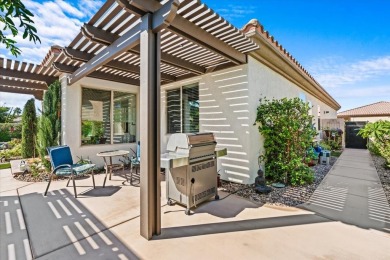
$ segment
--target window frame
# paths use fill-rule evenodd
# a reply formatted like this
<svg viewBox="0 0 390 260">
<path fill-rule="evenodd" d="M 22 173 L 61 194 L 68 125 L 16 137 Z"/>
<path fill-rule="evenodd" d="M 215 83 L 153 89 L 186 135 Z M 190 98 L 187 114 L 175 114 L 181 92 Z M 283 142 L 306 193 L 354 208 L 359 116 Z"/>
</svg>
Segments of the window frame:
<svg viewBox="0 0 390 260">
<path fill-rule="evenodd" d="M 114 92 L 120 92 L 134 95 L 135 97 L 136 102 L 138 103 L 138 93 L 130 92 L 119 90 L 108 89 L 102 88 L 96 88 L 87 86 L 83 86 L 81 87 L 80 104 L 80 132 L 79 130 L 80 138 L 80 146 L 82 147 L 93 146 L 116 145 L 131 144 L 135 144 L 137 141 L 132 142 L 128 143 L 114 143 Z M 83 120 L 82 115 L 82 109 L 83 91 L 84 89 L 97 90 L 107 91 L 110 92 L 110 143 L 100 144 L 82 144 L 82 136 L 81 132 L 82 120 Z M 138 127 L 138 105 L 136 105 L 135 107 L 136 113 L 135 111 L 136 119 L 136 127 Z M 137 133 L 138 131 L 136 129 L 136 141 L 137 139 Z"/>
<path fill-rule="evenodd" d="M 178 133 L 184 133 L 183 130 L 183 88 L 188 87 L 195 87 L 195 85 L 198 89 L 198 100 L 200 100 L 199 93 L 199 82 L 195 82 L 197 83 L 187 84 L 189 85 L 183 85 L 165 90 L 165 95 L 166 109 L 165 113 L 166 117 L 166 130 L 165 128 L 166 134 L 173 134 L 176 132 L 169 132 L 169 124 L 168 105 L 168 94 L 167 96 L 168 91 L 180 90 L 180 98 L 179 96 L 180 102 L 180 132 Z M 200 121 L 198 117 L 199 130 L 200 132 Z M 187 132 L 190 133 L 194 133 L 192 132 Z M 200 109 L 200 105 L 199 103 L 199 107 Z"/>
</svg>

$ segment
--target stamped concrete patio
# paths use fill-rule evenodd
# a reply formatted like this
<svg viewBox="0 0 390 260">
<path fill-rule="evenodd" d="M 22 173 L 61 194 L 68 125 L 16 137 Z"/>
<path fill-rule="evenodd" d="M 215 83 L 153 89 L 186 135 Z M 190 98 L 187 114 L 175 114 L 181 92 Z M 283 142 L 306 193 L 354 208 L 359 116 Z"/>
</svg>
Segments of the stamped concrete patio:
<svg viewBox="0 0 390 260">
<path fill-rule="evenodd" d="M 211 258 L 242 259 L 390 259 L 390 210 L 371 160 L 367 151 L 347 149 L 321 184 L 309 202 L 299 208 L 258 205 L 233 195 L 219 201 L 213 201 L 202 205 L 195 209 L 193 215 L 185 216 L 183 206 L 165 206 L 165 182 L 162 182 L 162 234 L 149 242 L 139 235 L 139 188 L 123 182 L 123 176 L 117 175 L 102 188 L 104 175 L 96 175 L 97 189 L 91 189 L 92 183 L 90 178 L 77 180 L 79 197 L 74 200 L 72 187 L 65 187 L 67 181 L 57 181 L 52 183 L 47 197 L 42 196 L 47 183 L 25 183 L 14 180 L 8 170 L 0 170 L 0 259 L 98 259 L 180 259 L 207 259 Z M 228 194 L 220 194 L 222 198 Z"/>
</svg>

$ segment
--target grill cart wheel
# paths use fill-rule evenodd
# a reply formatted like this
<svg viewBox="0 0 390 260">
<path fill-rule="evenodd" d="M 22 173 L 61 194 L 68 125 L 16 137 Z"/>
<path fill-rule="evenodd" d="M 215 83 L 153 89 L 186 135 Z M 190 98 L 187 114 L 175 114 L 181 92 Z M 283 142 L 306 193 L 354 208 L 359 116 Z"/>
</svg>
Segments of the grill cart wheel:
<svg viewBox="0 0 390 260">
<path fill-rule="evenodd" d="M 215 195 L 215 200 L 219 200 L 220 199 L 219 195 Z"/>
<path fill-rule="evenodd" d="M 186 215 L 191 215 L 191 213 L 190 209 L 186 209 L 185 212 Z"/>
<path fill-rule="evenodd" d="M 168 198 L 167 205 L 171 206 L 175 205 L 174 204 L 173 200 L 169 199 Z"/>
</svg>

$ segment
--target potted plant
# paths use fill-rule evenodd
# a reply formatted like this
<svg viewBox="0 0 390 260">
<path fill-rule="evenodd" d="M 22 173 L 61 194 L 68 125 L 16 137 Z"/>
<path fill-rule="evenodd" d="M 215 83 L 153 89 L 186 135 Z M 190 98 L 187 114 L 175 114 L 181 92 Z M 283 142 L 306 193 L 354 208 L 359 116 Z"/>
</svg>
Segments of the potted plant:
<svg viewBox="0 0 390 260">
<path fill-rule="evenodd" d="M 318 161 L 318 155 L 315 151 L 314 148 L 309 148 L 307 151 L 305 159 L 306 164 L 311 167 L 312 166 L 316 165 Z"/>
</svg>

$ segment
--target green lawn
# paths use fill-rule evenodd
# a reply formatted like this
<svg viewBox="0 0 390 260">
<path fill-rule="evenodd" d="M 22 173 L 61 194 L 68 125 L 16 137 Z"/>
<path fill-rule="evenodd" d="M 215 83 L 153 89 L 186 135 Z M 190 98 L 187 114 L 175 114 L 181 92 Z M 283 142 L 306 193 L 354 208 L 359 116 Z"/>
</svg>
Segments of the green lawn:
<svg viewBox="0 0 390 260">
<path fill-rule="evenodd" d="M 0 171 L 2 169 L 6 169 L 11 168 L 11 167 L 10 163 L 4 163 L 0 164 Z"/>
</svg>

